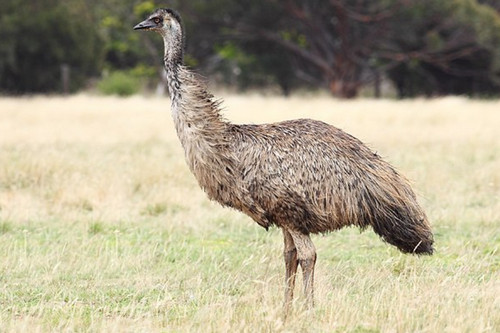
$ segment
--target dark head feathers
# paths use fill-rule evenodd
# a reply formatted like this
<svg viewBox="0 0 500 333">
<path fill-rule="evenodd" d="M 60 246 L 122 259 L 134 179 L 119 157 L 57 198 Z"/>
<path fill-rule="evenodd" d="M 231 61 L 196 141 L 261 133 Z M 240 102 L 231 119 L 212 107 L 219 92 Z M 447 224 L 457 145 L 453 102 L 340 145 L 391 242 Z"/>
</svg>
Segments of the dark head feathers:
<svg viewBox="0 0 500 333">
<path fill-rule="evenodd" d="M 182 25 L 183 22 L 182 21 L 181 17 L 178 12 L 174 10 L 169 8 L 167 8 L 163 9 L 173 17 Z"/>
<path fill-rule="evenodd" d="M 160 16 L 158 15 L 164 16 L 168 14 L 169 15 L 179 22 L 182 26 L 182 21 L 181 17 L 178 12 L 173 9 L 169 8 L 159 8 L 155 10 L 150 14 L 150 17 L 155 16 Z"/>
</svg>

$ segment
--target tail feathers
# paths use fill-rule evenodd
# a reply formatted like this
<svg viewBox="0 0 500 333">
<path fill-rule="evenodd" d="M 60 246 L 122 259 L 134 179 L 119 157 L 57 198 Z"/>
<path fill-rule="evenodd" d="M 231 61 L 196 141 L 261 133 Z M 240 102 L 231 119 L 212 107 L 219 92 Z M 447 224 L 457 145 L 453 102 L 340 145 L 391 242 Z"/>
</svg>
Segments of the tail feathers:
<svg viewBox="0 0 500 333">
<path fill-rule="evenodd" d="M 426 254 L 431 255 L 433 252 L 433 235 L 423 211 L 414 212 L 406 207 L 398 207 L 392 206 L 390 209 L 386 210 L 384 216 L 378 216 L 372 222 L 372 226 L 375 232 L 386 242 L 395 246 L 404 253 L 421 254 Z"/>
<path fill-rule="evenodd" d="M 395 246 L 404 253 L 423 254 L 427 254 L 431 255 L 433 252 L 433 235 L 425 213 L 418 203 L 416 196 L 407 180 L 388 165 L 385 165 L 386 168 L 381 167 L 379 173 L 374 173 L 368 174 L 367 180 L 363 184 L 361 199 L 366 225 L 371 225 L 374 230 L 384 241 Z"/>
</svg>

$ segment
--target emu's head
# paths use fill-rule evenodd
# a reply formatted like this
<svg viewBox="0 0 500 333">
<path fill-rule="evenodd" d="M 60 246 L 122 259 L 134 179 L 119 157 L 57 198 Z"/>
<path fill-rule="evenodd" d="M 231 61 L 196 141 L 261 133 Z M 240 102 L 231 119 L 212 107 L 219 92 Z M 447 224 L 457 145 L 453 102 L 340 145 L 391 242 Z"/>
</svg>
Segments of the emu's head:
<svg viewBox="0 0 500 333">
<path fill-rule="evenodd" d="M 182 35 L 182 24 L 180 16 L 177 12 L 171 9 L 167 8 L 158 8 L 149 15 L 147 19 L 134 26 L 133 30 L 150 30 L 155 31 L 161 34 L 164 38 L 171 36 Z"/>
<path fill-rule="evenodd" d="M 150 30 L 159 33 L 163 38 L 165 46 L 165 62 L 171 62 L 182 63 L 183 53 L 183 28 L 180 15 L 174 10 L 167 8 L 159 8 L 152 12 L 147 19 L 134 26 L 133 30 Z"/>
</svg>

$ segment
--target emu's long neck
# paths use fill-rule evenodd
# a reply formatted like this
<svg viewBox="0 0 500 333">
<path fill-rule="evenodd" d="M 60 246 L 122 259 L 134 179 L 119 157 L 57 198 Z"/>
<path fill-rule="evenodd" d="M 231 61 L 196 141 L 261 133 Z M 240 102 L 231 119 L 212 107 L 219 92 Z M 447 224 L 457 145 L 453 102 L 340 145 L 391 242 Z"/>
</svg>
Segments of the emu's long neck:
<svg viewBox="0 0 500 333">
<path fill-rule="evenodd" d="M 219 112 L 219 103 L 207 90 L 203 81 L 197 78 L 197 76 L 183 65 L 182 56 L 182 36 L 168 38 L 164 35 L 165 49 L 165 67 L 167 76 L 168 86 L 172 104 L 172 116 L 174 121 L 178 136 L 185 150 L 188 161 L 196 157 L 190 154 L 192 146 L 205 147 L 209 150 L 213 147 L 223 145 L 226 137 L 223 132 L 227 129 L 227 124 L 222 118 Z M 200 151 L 196 153 L 204 153 Z"/>
<path fill-rule="evenodd" d="M 164 45 L 164 62 L 168 83 L 168 87 L 172 102 L 172 106 L 177 105 L 179 100 L 182 98 L 181 87 L 181 78 L 179 77 L 179 73 L 183 66 L 183 55 L 182 32 L 178 32 L 176 35 L 168 34 L 163 35 Z"/>
</svg>

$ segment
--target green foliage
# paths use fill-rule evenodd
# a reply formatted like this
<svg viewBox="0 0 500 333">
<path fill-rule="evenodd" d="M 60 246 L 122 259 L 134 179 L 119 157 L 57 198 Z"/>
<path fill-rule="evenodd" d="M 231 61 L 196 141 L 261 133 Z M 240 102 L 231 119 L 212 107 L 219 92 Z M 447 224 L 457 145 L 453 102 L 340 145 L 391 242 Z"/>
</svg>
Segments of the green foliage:
<svg viewBox="0 0 500 333">
<path fill-rule="evenodd" d="M 430 95 L 461 94 L 475 96 L 487 96 L 498 95 L 500 89 L 500 14 L 493 9 L 474 0 L 455 0 L 451 1 L 425 0 L 404 8 L 394 20 L 390 45 L 392 49 L 398 49 L 399 53 L 409 55 L 394 64 L 394 60 L 390 59 L 391 67 L 386 73 L 393 80 L 401 97 L 414 97 L 422 94 Z"/>
<path fill-rule="evenodd" d="M 80 0 L 72 0 L 70 5 L 62 1 L 42 0 L 35 3 L 21 3 L 11 0 L 2 0 L 3 4 L 16 10 L 1 10 L 0 15 L 0 68 L 0 90 L 9 93 L 27 93 L 61 91 L 61 65 L 66 64 L 70 66 L 71 82 L 71 90 L 75 91 L 81 88 L 87 77 L 95 75 L 102 64 L 103 56 L 103 42 L 95 26 L 89 23 L 89 12 L 85 10 L 84 2 Z"/>
<path fill-rule="evenodd" d="M 307 44 L 307 37 L 303 34 L 296 32 L 298 31 L 292 30 L 286 30 L 280 32 L 280 36 L 286 41 L 290 41 L 295 43 L 297 45 L 302 48 L 306 48 Z"/>
<path fill-rule="evenodd" d="M 216 46 L 215 49 L 218 55 L 222 57 L 223 59 L 236 60 L 240 60 L 245 59 L 245 53 L 241 51 L 241 49 L 233 43 L 231 42 L 227 42 L 220 46 Z"/>
<path fill-rule="evenodd" d="M 125 71 L 115 71 L 101 80 L 98 84 L 97 87 L 100 92 L 107 95 L 130 96 L 140 91 L 141 85 L 139 78 Z"/>
<path fill-rule="evenodd" d="M 144 1 L 134 6 L 134 13 L 137 17 L 141 17 L 145 16 L 149 14 L 155 9 L 159 6 L 152 1 Z"/>
<path fill-rule="evenodd" d="M 248 4 L 229 0 L 197 0 L 187 1 L 173 0 L 166 4 L 149 0 L 141 2 L 129 0 L 46 0 L 19 3 L 13 0 L 1 0 L 0 27 L 0 93 L 61 92 L 61 65 L 69 64 L 71 91 L 81 89 L 89 78 L 101 75 L 103 68 L 123 72 L 118 80 L 112 75 L 104 80 L 114 93 L 129 94 L 138 77 L 157 83 L 163 45 L 158 35 L 135 31 L 131 28 L 156 8 L 166 6 L 177 9 L 182 15 L 187 34 L 185 62 L 204 74 L 219 78 L 222 83 L 245 89 L 252 87 L 280 86 L 285 94 L 295 87 L 312 86 L 333 90 L 335 86 L 360 86 L 371 84 L 369 73 L 376 71 L 392 80 L 398 88 L 400 96 L 447 94 L 494 95 L 500 91 L 500 6 L 495 0 L 423 0 L 419 1 L 391 0 L 324 1 L 316 0 L 255 0 Z"/>
<path fill-rule="evenodd" d="M 184 57 L 184 62 L 186 66 L 191 67 L 196 67 L 200 64 L 199 63 L 198 59 L 194 57 L 190 54 L 186 54 Z"/>
<path fill-rule="evenodd" d="M 138 65 L 130 70 L 130 75 L 131 75 L 137 78 L 154 78 L 157 74 L 157 70 L 152 66 L 148 66 L 144 64 L 138 64 Z"/>
</svg>

